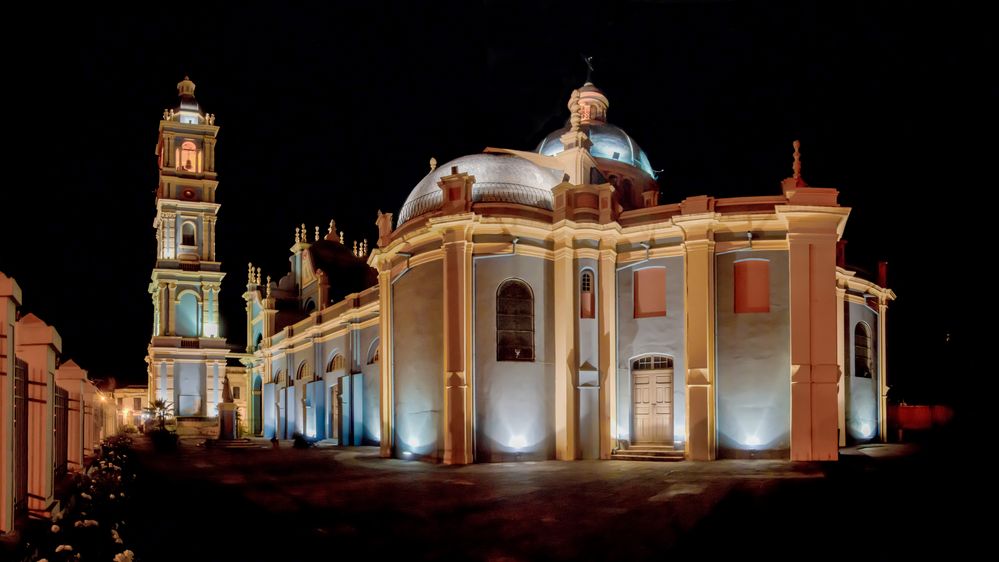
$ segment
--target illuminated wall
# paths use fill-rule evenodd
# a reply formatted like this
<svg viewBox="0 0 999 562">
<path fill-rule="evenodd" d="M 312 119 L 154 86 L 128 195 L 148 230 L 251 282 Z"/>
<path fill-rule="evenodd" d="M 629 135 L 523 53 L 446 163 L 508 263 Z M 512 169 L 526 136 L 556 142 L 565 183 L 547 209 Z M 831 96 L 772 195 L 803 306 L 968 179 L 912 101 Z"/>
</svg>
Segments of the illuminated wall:
<svg viewBox="0 0 999 562">
<path fill-rule="evenodd" d="M 721 254 L 716 257 L 716 381 L 718 452 L 721 457 L 767 457 L 788 458 L 790 447 L 790 341 L 788 259 L 785 251 L 740 251 Z M 734 262 L 748 258 L 769 260 L 770 302 L 769 312 L 735 313 Z"/>
<path fill-rule="evenodd" d="M 844 380 L 846 401 L 846 426 L 848 441 L 854 443 L 879 439 L 879 380 L 880 374 L 878 370 L 877 351 L 880 344 L 877 336 L 878 316 L 876 312 L 862 304 L 847 302 L 845 348 L 846 354 Z M 856 335 L 856 325 L 861 322 L 866 323 L 871 337 L 871 353 L 873 358 L 870 378 L 858 377 L 855 372 Z"/>
<path fill-rule="evenodd" d="M 371 364 L 366 364 L 362 367 L 363 379 L 363 421 L 362 444 L 373 445 L 380 443 L 380 366 L 378 362 Z"/>
<path fill-rule="evenodd" d="M 199 303 L 196 296 L 190 292 L 186 292 L 181 295 L 178 303 L 176 306 L 176 319 L 175 330 L 177 335 L 191 337 L 197 337 L 200 333 L 198 322 L 198 313 Z"/>
<path fill-rule="evenodd" d="M 599 459 L 599 356 L 598 323 L 599 307 L 598 264 L 596 259 L 581 258 L 576 261 L 577 268 L 575 305 L 577 310 L 574 316 L 576 320 L 578 348 L 578 364 L 580 368 L 578 374 L 579 400 L 579 445 L 581 457 L 585 459 Z M 584 271 L 590 272 L 591 280 L 591 290 L 593 301 L 593 318 L 583 318 L 580 312 L 580 278 Z M 594 367 L 584 370 L 583 366 Z"/>
<path fill-rule="evenodd" d="M 174 368 L 175 382 L 175 395 L 174 400 L 177 415 L 184 416 L 193 416 L 206 415 L 204 400 L 205 392 L 205 366 L 203 363 L 181 362 L 177 361 Z"/>
<path fill-rule="evenodd" d="M 636 357 L 649 354 L 670 355 L 674 360 L 673 399 L 673 419 L 674 445 L 678 447 L 684 442 L 686 413 L 685 397 L 684 312 L 684 262 L 682 256 L 653 259 L 637 267 L 666 267 L 666 316 L 634 318 L 633 266 L 618 271 L 618 331 L 617 422 L 617 438 L 630 440 L 632 421 L 631 363 Z"/>
<path fill-rule="evenodd" d="M 262 411 L 262 425 L 263 429 L 262 434 L 263 437 L 269 439 L 274 437 L 277 429 L 276 416 L 276 385 L 272 383 L 263 384 L 261 401 Z"/>
<path fill-rule="evenodd" d="M 442 261 L 436 261 L 414 267 L 400 277 L 392 287 L 393 313 L 392 324 L 394 348 L 395 452 L 401 458 L 426 458 L 430 460 L 442 460 L 444 446 L 442 420 L 443 396 L 443 292 Z"/>
<path fill-rule="evenodd" d="M 474 265 L 474 370 L 476 447 L 475 460 L 481 462 L 512 460 L 555 459 L 554 415 L 553 312 L 553 263 L 540 258 L 521 256 L 475 258 Z M 535 361 L 497 361 L 496 320 L 496 298 L 499 285 L 510 278 L 521 279 L 532 288 L 534 299 L 534 329 Z"/>
</svg>

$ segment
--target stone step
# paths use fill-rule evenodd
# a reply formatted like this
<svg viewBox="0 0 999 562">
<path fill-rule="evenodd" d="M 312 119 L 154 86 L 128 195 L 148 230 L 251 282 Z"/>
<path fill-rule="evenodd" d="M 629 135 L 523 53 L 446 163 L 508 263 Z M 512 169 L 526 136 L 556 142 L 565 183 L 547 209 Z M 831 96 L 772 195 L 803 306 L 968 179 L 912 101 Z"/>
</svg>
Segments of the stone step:
<svg viewBox="0 0 999 562">
<path fill-rule="evenodd" d="M 683 453 L 678 451 L 649 453 L 639 451 L 630 450 L 626 451 L 614 451 L 611 456 L 612 460 L 639 461 L 668 462 L 679 462 L 684 460 Z"/>
</svg>

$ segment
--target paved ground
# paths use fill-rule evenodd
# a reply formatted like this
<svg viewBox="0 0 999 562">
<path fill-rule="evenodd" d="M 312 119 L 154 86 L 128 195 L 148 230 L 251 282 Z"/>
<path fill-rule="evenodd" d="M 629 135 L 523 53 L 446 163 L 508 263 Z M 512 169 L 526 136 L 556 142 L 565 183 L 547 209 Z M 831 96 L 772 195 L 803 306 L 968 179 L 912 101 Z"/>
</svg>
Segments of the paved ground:
<svg viewBox="0 0 999 562">
<path fill-rule="evenodd" d="M 143 560 L 326 560 L 349 554 L 429 559 L 518 560 L 639 559 L 660 558 L 666 553 L 714 554 L 726 552 L 767 553 L 783 558 L 817 554 L 924 554 L 938 548 L 953 554 L 955 535 L 967 529 L 954 517 L 965 500 L 950 493 L 965 486 L 953 480 L 940 487 L 946 463 L 885 446 L 846 451 L 839 463 L 794 463 L 779 461 L 724 461 L 709 463 L 652 463 L 609 461 L 505 463 L 452 467 L 377 458 L 376 448 L 293 450 L 287 442 L 279 449 L 211 450 L 185 444 L 177 454 L 154 453 L 138 439 L 140 496 L 145 522 L 132 521 L 132 543 Z"/>
</svg>

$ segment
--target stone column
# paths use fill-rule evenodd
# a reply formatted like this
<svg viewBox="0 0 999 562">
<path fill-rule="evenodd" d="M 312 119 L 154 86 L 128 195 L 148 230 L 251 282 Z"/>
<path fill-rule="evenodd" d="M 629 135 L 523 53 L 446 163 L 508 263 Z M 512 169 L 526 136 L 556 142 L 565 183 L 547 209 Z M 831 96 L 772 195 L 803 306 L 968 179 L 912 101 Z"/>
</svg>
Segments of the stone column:
<svg viewBox="0 0 999 562">
<path fill-rule="evenodd" d="M 380 307 L 379 338 L 380 370 L 380 457 L 391 457 L 394 445 L 393 360 L 392 353 L 394 348 L 392 326 L 393 313 L 392 308 L 392 298 L 391 269 L 382 269 L 379 273 L 379 293 Z M 382 266 L 387 268 L 388 264 Z"/>
<path fill-rule="evenodd" d="M 472 395 L 469 377 L 471 369 L 471 284 L 472 244 L 466 238 L 466 230 L 464 226 L 445 230 L 443 243 L 444 257 L 444 297 L 443 301 L 444 337 L 444 425 L 444 464 L 468 464 L 473 462 L 472 437 Z"/>
<path fill-rule="evenodd" d="M 61 364 L 55 373 L 56 384 L 68 392 L 68 435 L 67 470 L 79 471 L 83 468 L 84 446 L 84 388 L 87 383 L 86 378 L 86 371 L 82 370 L 75 362 L 71 361 Z"/>
<path fill-rule="evenodd" d="M 886 333 L 887 321 L 886 317 L 888 305 L 886 296 L 882 294 L 879 299 L 878 334 L 878 366 L 879 388 L 879 428 L 880 440 L 887 443 L 887 400 L 888 388 L 886 374 L 887 369 L 886 352 Z M 882 287 L 886 292 L 888 288 Z"/>
<path fill-rule="evenodd" d="M 13 507 L 15 491 L 14 472 L 14 455 L 15 449 L 13 408 L 15 359 L 15 332 L 16 312 L 21 302 L 21 290 L 16 281 L 0 272 L 0 534 L 12 532 L 13 528 Z"/>
<path fill-rule="evenodd" d="M 850 210 L 837 207 L 801 206 L 778 206 L 777 211 L 788 223 L 790 284 L 791 372 L 791 460 L 836 460 L 838 456 L 837 422 L 838 417 L 837 384 L 841 375 L 837 357 L 836 266 L 836 240 Z"/>
<path fill-rule="evenodd" d="M 176 289 L 177 286 L 175 282 L 169 282 L 167 285 L 167 296 L 166 294 L 168 317 L 168 324 L 167 335 L 172 336 L 176 334 L 175 328 L 176 310 L 177 306 Z"/>
<path fill-rule="evenodd" d="M 175 372 L 175 364 L 173 360 L 166 360 L 165 363 L 166 369 L 164 390 L 163 391 L 163 399 L 172 405 L 173 414 L 176 416 L 179 411 L 178 397 L 175 392 L 176 388 L 174 370 Z"/>
<path fill-rule="evenodd" d="M 616 339 L 617 321 L 616 312 L 617 290 L 617 276 L 616 272 L 617 254 L 614 242 L 601 242 L 599 268 L 598 293 L 599 368 L 600 374 L 600 412 L 599 416 L 600 446 L 600 459 L 610 459 L 612 450 L 616 447 L 617 427 L 616 391 L 617 387 L 617 354 Z"/>
<path fill-rule="evenodd" d="M 685 232 L 685 344 L 687 368 L 686 381 L 687 418 L 686 431 L 686 455 L 689 460 L 707 461 L 716 457 L 715 381 L 715 354 L 714 333 L 715 311 L 715 244 L 710 227 L 714 220 L 713 214 L 709 213 L 677 220 Z"/>
<path fill-rule="evenodd" d="M 846 308 L 846 291 L 845 287 L 836 286 L 836 293 L 837 362 L 840 374 L 837 385 L 837 398 L 838 416 L 837 420 L 838 434 L 838 446 L 842 447 L 846 445 L 846 392 L 845 368 L 846 340 L 845 336 Z"/>
<path fill-rule="evenodd" d="M 554 342 L 556 458 L 560 460 L 573 460 L 579 457 L 578 444 L 578 426 L 576 377 L 578 368 L 577 353 L 575 342 L 575 324 L 574 287 L 575 275 L 573 241 L 568 233 L 556 234 L 554 258 L 554 319 Z"/>
<path fill-rule="evenodd" d="M 29 314 L 16 323 L 16 354 L 28 364 L 29 377 L 28 386 L 28 419 L 29 443 L 28 476 L 29 510 L 47 515 L 55 504 L 54 495 L 54 403 L 55 383 L 54 379 L 56 356 L 61 350 L 61 337 L 53 327 L 49 326 L 33 314 Z"/>
</svg>

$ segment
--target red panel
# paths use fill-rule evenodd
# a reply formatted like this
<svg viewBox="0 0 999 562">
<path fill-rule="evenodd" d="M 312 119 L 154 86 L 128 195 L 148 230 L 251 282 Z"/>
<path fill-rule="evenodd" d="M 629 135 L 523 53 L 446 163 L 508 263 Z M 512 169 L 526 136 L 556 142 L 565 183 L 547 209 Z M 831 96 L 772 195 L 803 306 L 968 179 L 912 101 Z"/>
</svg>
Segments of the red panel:
<svg viewBox="0 0 999 562">
<path fill-rule="evenodd" d="M 734 264 L 734 313 L 769 313 L 769 261 L 753 259 L 749 260 L 739 261 Z"/>
<path fill-rule="evenodd" d="M 653 267 L 634 271 L 634 318 L 661 316 L 666 316 L 666 269 L 661 267 Z"/>
<path fill-rule="evenodd" d="M 594 300 L 592 292 L 582 292 L 580 295 L 580 318 L 594 318 Z"/>
</svg>

